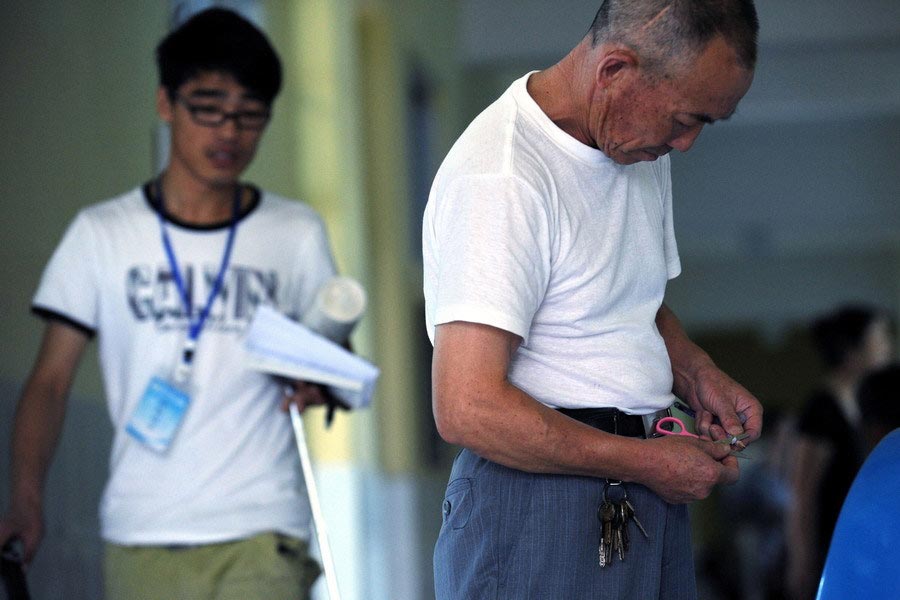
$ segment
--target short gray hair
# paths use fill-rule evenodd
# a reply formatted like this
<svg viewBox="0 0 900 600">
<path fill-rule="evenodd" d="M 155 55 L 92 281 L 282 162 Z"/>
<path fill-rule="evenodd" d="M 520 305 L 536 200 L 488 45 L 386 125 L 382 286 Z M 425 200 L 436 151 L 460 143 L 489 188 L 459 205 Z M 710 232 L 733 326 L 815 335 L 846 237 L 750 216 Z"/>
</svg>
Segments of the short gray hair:
<svg viewBox="0 0 900 600">
<path fill-rule="evenodd" d="M 759 24 L 753 0 L 604 0 L 598 11 L 588 34 L 594 47 L 602 43 L 622 43 L 634 49 L 651 72 L 668 72 L 684 65 L 699 54 L 713 38 L 719 35 L 733 48 L 742 67 L 751 70 L 755 67 Z"/>
</svg>

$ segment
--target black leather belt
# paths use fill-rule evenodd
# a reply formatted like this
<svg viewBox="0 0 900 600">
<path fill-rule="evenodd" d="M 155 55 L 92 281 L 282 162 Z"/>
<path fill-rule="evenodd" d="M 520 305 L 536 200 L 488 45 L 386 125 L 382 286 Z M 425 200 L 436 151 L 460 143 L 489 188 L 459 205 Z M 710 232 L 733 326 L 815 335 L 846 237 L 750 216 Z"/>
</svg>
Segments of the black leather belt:
<svg viewBox="0 0 900 600">
<path fill-rule="evenodd" d="M 671 414 L 667 408 L 647 415 L 630 415 L 615 408 L 602 408 L 569 409 L 561 408 L 557 409 L 560 413 L 600 430 L 622 436 L 644 438 L 651 437 L 656 420 Z"/>
</svg>

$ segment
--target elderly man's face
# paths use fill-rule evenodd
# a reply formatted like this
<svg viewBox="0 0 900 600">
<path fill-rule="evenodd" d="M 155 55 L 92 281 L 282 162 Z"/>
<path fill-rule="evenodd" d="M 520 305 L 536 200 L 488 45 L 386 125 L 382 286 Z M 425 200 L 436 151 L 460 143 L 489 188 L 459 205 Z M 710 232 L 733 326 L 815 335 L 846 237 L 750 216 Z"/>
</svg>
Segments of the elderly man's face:
<svg viewBox="0 0 900 600">
<path fill-rule="evenodd" d="M 607 110 L 595 136 L 598 147 L 615 162 L 626 165 L 642 161 L 652 161 L 674 149 L 685 152 L 691 147 L 705 124 L 730 117 L 752 82 L 753 72 L 739 66 L 734 50 L 720 38 L 715 38 L 692 64 L 677 76 L 669 79 L 652 79 L 638 73 L 622 80 L 612 89 Z"/>
</svg>

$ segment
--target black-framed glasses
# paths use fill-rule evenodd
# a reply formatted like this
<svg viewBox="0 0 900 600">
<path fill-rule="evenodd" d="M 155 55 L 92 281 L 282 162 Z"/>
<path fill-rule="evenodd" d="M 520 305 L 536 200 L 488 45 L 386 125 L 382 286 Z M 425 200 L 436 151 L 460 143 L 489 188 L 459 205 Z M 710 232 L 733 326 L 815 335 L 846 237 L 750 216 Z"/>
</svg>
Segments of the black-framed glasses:
<svg viewBox="0 0 900 600">
<path fill-rule="evenodd" d="M 179 94 L 176 99 L 188 110 L 194 122 L 201 126 L 212 127 L 217 127 L 223 124 L 228 120 L 234 120 L 238 128 L 256 131 L 263 129 L 270 119 L 271 113 L 269 108 L 254 110 L 244 110 L 227 112 L 215 104 L 201 103 L 193 103 Z"/>
</svg>

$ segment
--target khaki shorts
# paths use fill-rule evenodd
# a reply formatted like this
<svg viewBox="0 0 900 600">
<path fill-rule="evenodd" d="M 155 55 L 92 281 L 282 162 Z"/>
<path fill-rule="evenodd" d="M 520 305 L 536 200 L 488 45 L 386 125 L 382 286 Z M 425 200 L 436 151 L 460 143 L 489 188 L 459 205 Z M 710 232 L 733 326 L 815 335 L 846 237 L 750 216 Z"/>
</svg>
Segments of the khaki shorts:
<svg viewBox="0 0 900 600">
<path fill-rule="evenodd" d="M 308 542 L 276 533 L 264 533 L 244 540 L 196 546 L 125 546 L 106 544 L 104 566 L 106 600 L 254 600 L 309 599 L 311 587 L 321 572 L 319 565 L 308 556 Z"/>
</svg>

